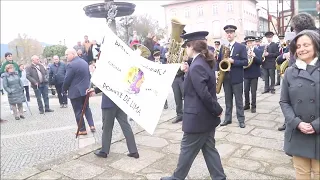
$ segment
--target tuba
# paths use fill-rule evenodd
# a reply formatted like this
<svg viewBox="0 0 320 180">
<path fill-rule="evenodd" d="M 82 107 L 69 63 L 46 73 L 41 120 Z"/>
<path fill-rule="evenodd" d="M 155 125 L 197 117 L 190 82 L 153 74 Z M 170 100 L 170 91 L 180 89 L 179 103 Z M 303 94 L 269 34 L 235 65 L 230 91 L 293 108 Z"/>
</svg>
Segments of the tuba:
<svg viewBox="0 0 320 180">
<path fill-rule="evenodd" d="M 147 59 L 148 58 L 150 57 L 151 53 L 151 51 L 145 46 L 141 44 L 134 44 L 133 46 L 132 44 L 132 49 L 135 51 L 139 51 L 140 55 L 141 56 Z"/>
<path fill-rule="evenodd" d="M 289 61 L 287 58 L 280 66 L 279 71 L 280 69 L 280 76 L 283 78 L 285 72 L 289 65 Z"/>
<path fill-rule="evenodd" d="M 221 90 L 223 81 L 224 80 L 225 72 L 230 71 L 231 65 L 231 64 L 228 59 L 230 56 L 231 51 L 228 47 L 224 46 L 223 47 L 222 49 L 223 53 L 223 59 L 220 61 L 219 66 L 219 71 L 217 76 L 216 93 L 219 94 Z"/>
<path fill-rule="evenodd" d="M 254 51 L 251 49 L 249 48 L 251 47 L 247 47 L 248 53 L 248 65 L 243 67 L 244 69 L 248 68 L 252 65 L 254 57 L 250 54 Z"/>
<path fill-rule="evenodd" d="M 180 36 L 182 33 L 185 26 L 186 25 L 182 23 L 175 18 L 171 20 L 172 29 L 171 33 L 171 37 L 170 39 L 168 52 L 167 63 L 181 63 L 183 60 L 183 55 L 186 53 L 184 48 L 181 47 L 183 43 L 183 41 L 181 37 Z"/>
<path fill-rule="evenodd" d="M 282 65 L 280 65 L 277 63 L 278 59 L 280 56 L 278 56 L 275 61 L 276 65 L 276 70 L 278 70 L 279 71 L 281 66 Z"/>
</svg>

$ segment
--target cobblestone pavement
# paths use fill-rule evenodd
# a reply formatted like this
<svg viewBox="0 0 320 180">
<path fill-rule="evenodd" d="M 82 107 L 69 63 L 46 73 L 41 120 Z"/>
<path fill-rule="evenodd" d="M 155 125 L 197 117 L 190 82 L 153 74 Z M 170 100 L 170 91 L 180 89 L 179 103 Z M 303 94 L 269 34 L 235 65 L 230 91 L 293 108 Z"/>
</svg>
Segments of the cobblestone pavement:
<svg viewBox="0 0 320 180">
<path fill-rule="evenodd" d="M 93 134 L 89 134 L 88 136 L 84 136 L 79 139 L 75 139 L 76 124 L 74 114 L 70 103 L 68 109 L 60 109 L 58 99 L 55 97 L 50 97 L 50 108 L 54 110 L 55 112 L 42 115 L 39 114 L 35 97 L 32 97 L 29 105 L 33 116 L 29 112 L 25 112 L 26 118 L 18 121 L 11 115 L 9 105 L 7 100 L 7 96 L 1 96 L 1 118 L 8 120 L 6 123 L 1 124 L 1 175 L 5 175 L 13 173 L 27 167 L 31 167 L 42 162 L 63 156 L 65 154 L 89 144 L 101 141 L 101 118 L 101 96 L 98 96 L 90 98 L 90 105 L 97 131 Z M 116 122 L 114 126 L 113 138 L 113 142 L 118 140 L 123 137 L 119 124 Z M 172 93 L 169 93 L 168 100 L 169 107 L 167 111 L 175 107 Z M 135 133 L 140 130 L 138 126 L 134 121 L 129 121 Z M 84 137 L 92 137 L 89 142 L 85 139 L 81 139 Z"/>
<path fill-rule="evenodd" d="M 180 149 L 180 142 L 182 137 L 181 124 L 173 124 L 169 121 L 165 121 L 175 116 L 174 110 L 167 110 L 164 114 L 155 132 L 152 136 L 143 130 L 135 135 L 140 155 L 139 159 L 130 158 L 126 156 L 127 150 L 125 140 L 115 142 L 111 147 L 111 152 L 107 159 L 102 158 L 98 158 L 91 152 L 102 146 L 98 143 L 87 146 L 62 157 L 54 160 L 42 163 L 34 167 L 16 173 L 12 176 L 3 177 L 3 179 L 27 179 L 25 178 L 34 179 L 158 179 L 163 176 L 171 175 L 176 166 Z M 290 157 L 286 156 L 282 150 L 283 144 L 283 132 L 277 131 L 277 127 L 281 126 L 284 120 L 279 105 L 279 89 L 276 90 L 276 94 L 260 94 L 262 82 L 260 81 L 257 106 L 257 113 L 250 113 L 250 111 L 245 111 L 246 121 L 247 127 L 243 129 L 239 128 L 234 111 L 233 124 L 223 127 L 218 127 L 216 134 L 216 146 L 221 156 L 225 172 L 229 180 L 230 179 L 294 179 L 294 171 Z M 191 169 L 188 175 L 188 179 L 210 179 L 209 174 L 202 153 L 199 153 L 193 164 Z M 224 106 L 223 98 L 218 101 Z"/>
</svg>

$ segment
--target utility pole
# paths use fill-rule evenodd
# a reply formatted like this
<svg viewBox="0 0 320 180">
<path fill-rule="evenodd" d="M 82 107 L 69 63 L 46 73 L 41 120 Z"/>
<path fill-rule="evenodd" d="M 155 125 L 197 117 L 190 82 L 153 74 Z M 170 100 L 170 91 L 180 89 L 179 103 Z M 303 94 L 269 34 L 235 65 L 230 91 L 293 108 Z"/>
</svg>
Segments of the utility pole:
<svg viewBox="0 0 320 180">
<path fill-rule="evenodd" d="M 281 33 L 279 34 L 284 35 L 284 28 L 285 30 L 284 23 L 284 0 L 282 0 L 282 13 L 281 11 L 282 15 L 282 24 Z"/>
<path fill-rule="evenodd" d="M 267 9 L 268 23 L 268 31 L 270 31 L 270 21 L 272 21 L 272 16 L 270 20 L 269 7 L 269 0 L 267 0 Z"/>
</svg>

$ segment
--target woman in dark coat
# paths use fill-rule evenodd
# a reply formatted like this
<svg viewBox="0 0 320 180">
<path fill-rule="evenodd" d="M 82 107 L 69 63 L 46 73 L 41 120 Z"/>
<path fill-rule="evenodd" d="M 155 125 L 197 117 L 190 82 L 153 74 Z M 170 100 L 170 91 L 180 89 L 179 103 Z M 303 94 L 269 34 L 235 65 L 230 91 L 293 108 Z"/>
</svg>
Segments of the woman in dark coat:
<svg viewBox="0 0 320 180">
<path fill-rule="evenodd" d="M 11 107 L 14 113 L 15 119 L 18 120 L 23 119 L 25 118 L 23 114 L 23 108 L 22 103 L 25 102 L 25 98 L 23 90 L 24 86 L 17 72 L 16 73 L 14 67 L 12 64 L 8 64 L 5 68 L 6 72 L 1 75 L 3 79 L 3 87 L 8 94 L 8 100 Z M 18 107 L 19 113 L 17 110 Z"/>
<path fill-rule="evenodd" d="M 319 171 L 320 167 L 320 121 L 319 117 L 320 101 L 320 88 L 319 84 L 320 72 L 319 51 L 320 45 L 320 39 L 317 32 L 310 30 L 304 30 L 297 35 L 290 44 L 290 52 L 296 57 L 296 62 L 285 71 L 284 77 L 282 85 L 280 103 L 282 111 L 285 117 L 286 126 L 284 146 L 284 151 L 289 155 L 293 157 L 293 163 L 296 173 L 296 179 L 310 180 L 313 172 L 313 179 L 320 179 Z"/>
</svg>

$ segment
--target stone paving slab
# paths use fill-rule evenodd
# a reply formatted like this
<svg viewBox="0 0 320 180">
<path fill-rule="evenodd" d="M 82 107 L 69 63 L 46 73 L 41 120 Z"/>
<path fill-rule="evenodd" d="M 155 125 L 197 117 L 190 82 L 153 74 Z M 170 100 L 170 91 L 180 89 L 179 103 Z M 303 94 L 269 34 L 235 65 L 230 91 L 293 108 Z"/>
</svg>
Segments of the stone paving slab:
<svg viewBox="0 0 320 180">
<path fill-rule="evenodd" d="M 166 115 L 167 119 L 163 119 L 159 124 L 154 134 L 150 135 L 144 131 L 139 132 L 135 135 L 140 156 L 137 160 L 126 156 L 128 151 L 125 140 L 115 141 L 111 147 L 111 152 L 106 159 L 96 157 L 92 152 L 101 146 L 99 143 L 90 145 L 84 148 L 71 153 L 66 158 L 46 163 L 18 174 L 10 177 L 21 179 L 130 179 L 159 179 L 163 176 L 167 176 L 171 175 L 176 167 L 180 151 L 180 144 L 183 133 L 181 130 L 181 123 L 173 124 L 169 120 L 175 114 L 173 111 L 171 115 Z M 260 179 L 267 180 L 294 179 L 294 171 L 291 158 L 283 153 L 283 132 L 277 131 L 277 127 L 283 123 L 283 117 L 277 99 L 279 99 L 279 93 L 277 88 L 277 93 L 273 95 L 269 94 L 258 94 L 259 100 L 257 104 L 258 109 L 257 113 L 253 114 L 248 111 L 245 112 L 247 127 L 243 129 L 238 128 L 237 118 L 233 117 L 233 123 L 225 127 L 218 127 L 216 134 L 216 147 L 220 154 L 223 166 L 228 179 Z M 201 151 L 196 158 L 189 172 L 187 179 L 210 179 L 210 175 Z"/>
</svg>

